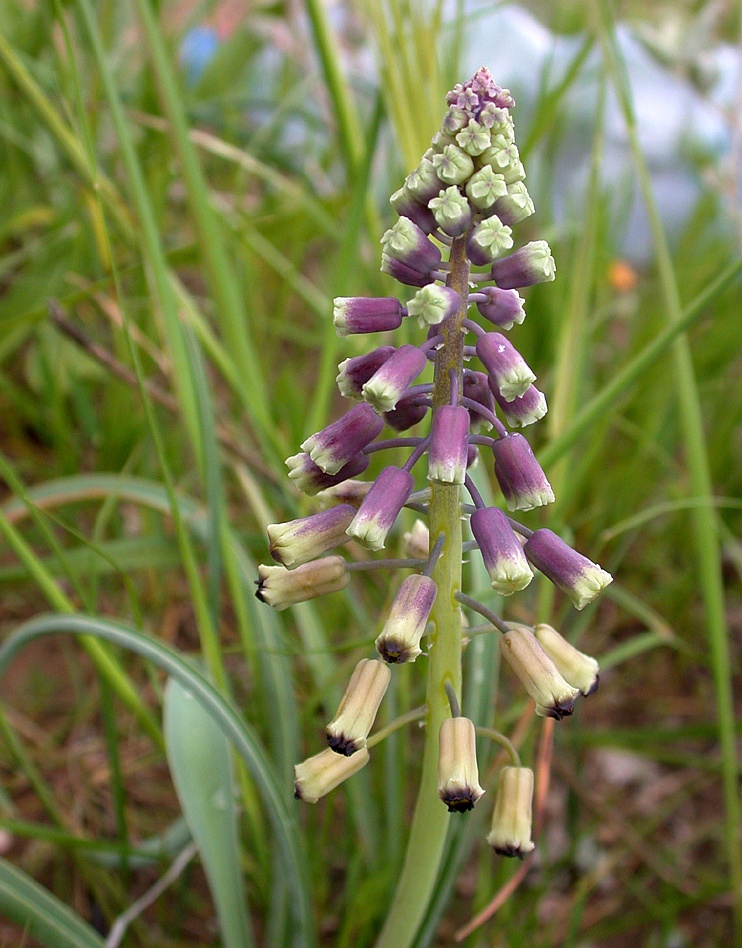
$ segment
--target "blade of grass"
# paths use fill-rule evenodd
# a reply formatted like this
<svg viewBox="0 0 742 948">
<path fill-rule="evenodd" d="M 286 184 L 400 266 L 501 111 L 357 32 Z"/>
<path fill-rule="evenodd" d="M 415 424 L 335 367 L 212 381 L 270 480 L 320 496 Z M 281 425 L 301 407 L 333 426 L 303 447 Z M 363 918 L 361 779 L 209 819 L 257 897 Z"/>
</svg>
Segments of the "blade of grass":
<svg viewBox="0 0 742 948">
<path fill-rule="evenodd" d="M 261 794 L 274 831 L 293 898 L 291 905 L 295 924 L 292 941 L 296 948 L 310 948 L 315 942 L 303 856 L 295 817 L 288 808 L 285 794 L 278 783 L 271 763 L 259 739 L 249 724 L 239 717 L 232 707 L 206 679 L 196 671 L 173 649 L 143 634 L 111 621 L 79 615 L 48 615 L 38 617 L 17 627 L 0 647 L 0 677 L 4 674 L 17 654 L 33 641 L 50 635 L 65 634 L 93 636 L 138 654 L 164 671 L 190 693 L 212 718 L 246 764 Z"/>
<path fill-rule="evenodd" d="M 181 807 L 199 851 L 219 920 L 221 936 L 227 948 L 249 948 L 255 943 L 246 904 L 240 862 L 240 852 L 229 744 L 223 731 L 214 719 L 183 686 L 170 678 L 165 689 L 163 711 L 163 727 L 170 770 Z"/>
<path fill-rule="evenodd" d="M 719 540 L 713 511 L 710 506 L 713 490 L 703 427 L 703 416 L 688 337 L 679 335 L 673 349 L 682 428 L 693 496 L 710 502 L 691 510 L 700 583 L 706 616 L 706 629 L 710 648 L 722 760 L 722 778 L 725 807 L 727 857 L 729 861 L 737 940 L 742 939 L 742 843 L 740 839 L 740 809 L 735 732 L 735 715 L 732 692 L 730 647 L 725 611 Z M 624 62 L 616 44 L 611 12 L 607 3 L 603 0 L 599 3 L 601 39 L 605 65 L 620 106 L 628 133 L 629 143 L 653 238 L 668 324 L 675 327 L 682 321 L 682 308 L 671 256 L 664 228 L 654 196 L 650 174 L 642 151 Z"/>
</svg>

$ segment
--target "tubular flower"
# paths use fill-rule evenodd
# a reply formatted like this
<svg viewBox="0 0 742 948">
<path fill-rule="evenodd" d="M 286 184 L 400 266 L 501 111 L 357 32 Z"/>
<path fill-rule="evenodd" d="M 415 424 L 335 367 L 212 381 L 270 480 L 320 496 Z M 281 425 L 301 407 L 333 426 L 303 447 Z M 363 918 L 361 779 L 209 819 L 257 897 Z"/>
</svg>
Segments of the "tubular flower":
<svg viewBox="0 0 742 948">
<path fill-rule="evenodd" d="M 344 415 L 304 440 L 300 452 L 287 459 L 290 480 L 305 494 L 317 495 L 320 512 L 268 527 L 270 553 L 281 565 L 259 566 L 257 598 L 279 610 L 347 586 L 354 571 L 405 569 L 375 642 L 377 658 L 360 657 L 336 714 L 325 729 L 330 747 L 296 766 L 295 796 L 312 804 L 369 762 L 368 745 L 383 739 L 388 729 L 368 737 L 396 665 L 423 660 L 427 667 L 427 705 L 388 725 L 390 729 L 427 714 L 424 774 L 437 759 L 438 794 L 444 806 L 461 813 L 472 808 L 482 795 L 476 756 L 476 735 L 499 737 L 461 714 L 457 696 L 462 685 L 462 649 L 477 634 L 499 631 L 501 656 L 536 704 L 536 714 L 559 719 L 572 714 L 578 694 L 590 695 L 598 685 L 598 662 L 574 648 L 549 625 L 514 625 L 462 591 L 462 563 L 478 547 L 494 592 L 508 597 L 526 588 L 538 568 L 581 609 L 611 581 L 611 576 L 546 529 L 531 530 L 499 509 L 528 510 L 551 503 L 555 494 L 521 430 L 539 421 L 547 412 L 546 396 L 535 386 L 536 374 L 505 334 L 525 320 L 526 288 L 555 279 L 556 267 L 550 248 L 543 239 L 524 243 L 517 226 L 534 213 L 512 121 L 513 99 L 484 68 L 448 94 L 442 122 L 425 153 L 390 198 L 396 217 L 381 239 L 381 271 L 401 283 L 400 296 L 336 298 L 333 317 L 338 336 L 370 334 L 368 350 L 339 362 L 337 384 L 341 395 L 354 403 Z M 515 765 L 502 769 L 488 842 L 497 853 L 522 857 L 531 851 L 532 774 L 509 746 Z M 391 531 L 405 506 L 421 518 L 392 551 L 378 558 L 366 553 L 398 544 Z M 415 847 L 430 832 L 442 852 L 441 821 L 432 820 L 409 835 Z M 373 343 L 374 333 L 395 333 L 404 324 L 405 337 Z M 468 518 L 473 540 L 463 538 L 461 521 Z M 497 506 L 487 505 L 488 492 L 499 487 Z M 475 630 L 470 610 L 479 613 L 486 624 Z M 396 454 L 379 464 L 375 455 L 388 449 Z M 474 466 L 492 451 L 493 465 Z"/>
</svg>

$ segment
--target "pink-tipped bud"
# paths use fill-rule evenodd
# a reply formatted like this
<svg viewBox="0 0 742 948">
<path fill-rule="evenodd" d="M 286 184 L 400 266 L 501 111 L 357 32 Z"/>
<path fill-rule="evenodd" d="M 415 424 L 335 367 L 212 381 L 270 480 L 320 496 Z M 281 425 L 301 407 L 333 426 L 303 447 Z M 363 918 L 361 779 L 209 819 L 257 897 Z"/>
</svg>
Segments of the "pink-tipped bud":
<svg viewBox="0 0 742 948">
<path fill-rule="evenodd" d="M 525 588 L 530 582 L 533 576 L 522 547 L 504 513 L 496 508 L 479 508 L 471 515 L 470 522 L 472 532 L 480 550 L 494 590 L 502 595 L 510 595 Z"/>
<path fill-rule="evenodd" d="M 304 518 L 267 526 L 271 556 L 278 562 L 290 569 L 313 560 L 332 549 L 349 542 L 346 531 L 355 513 L 355 508 L 347 504 L 343 504 Z"/>
<path fill-rule="evenodd" d="M 369 405 L 361 404 L 353 407 L 342 417 L 319 432 L 311 436 L 301 444 L 302 449 L 308 452 L 313 462 L 328 474 L 336 474 L 359 452 L 378 436 L 385 425 Z"/>
<path fill-rule="evenodd" d="M 442 405 L 433 416 L 429 449 L 428 481 L 446 484 L 463 484 L 466 476 L 469 426 L 469 414 L 466 408 L 448 405 Z"/>
<path fill-rule="evenodd" d="M 349 536 L 371 550 L 379 550 L 384 548 L 387 535 L 394 524 L 402 508 L 407 501 L 414 487 L 414 478 L 409 472 L 397 467 L 390 466 L 381 471 L 371 489 L 361 505 L 347 531 Z"/>
<path fill-rule="evenodd" d="M 603 589 L 612 582 L 612 575 L 570 547 L 552 531 L 544 528 L 538 530 L 526 541 L 525 552 L 530 562 L 546 575 L 551 582 L 567 594 L 576 609 L 580 610 L 595 599 Z"/>
<path fill-rule="evenodd" d="M 375 641 L 375 647 L 385 662 L 395 664 L 413 662 L 421 653 L 420 645 L 437 592 L 436 584 L 431 578 L 423 575 L 411 575 L 404 580 L 391 606 L 382 631 Z"/>
<path fill-rule="evenodd" d="M 554 502 L 553 490 L 524 436 L 516 433 L 502 438 L 495 442 L 492 448 L 495 460 L 495 474 L 509 510 L 528 510 Z"/>
<path fill-rule="evenodd" d="M 503 334 L 492 332 L 479 336 L 476 345 L 476 354 L 489 373 L 492 390 L 497 391 L 506 402 L 510 403 L 517 397 L 524 395 L 536 377 L 523 358 Z"/>
</svg>

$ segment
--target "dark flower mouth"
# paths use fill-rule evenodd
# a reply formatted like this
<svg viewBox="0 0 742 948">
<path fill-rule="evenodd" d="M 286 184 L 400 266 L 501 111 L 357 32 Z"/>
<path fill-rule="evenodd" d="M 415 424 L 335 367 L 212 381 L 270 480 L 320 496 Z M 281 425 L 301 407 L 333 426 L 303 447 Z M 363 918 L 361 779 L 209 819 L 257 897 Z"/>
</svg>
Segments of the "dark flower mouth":
<svg viewBox="0 0 742 948">
<path fill-rule="evenodd" d="M 333 751 L 347 757 L 351 756 L 362 747 L 365 742 L 359 740 L 355 738 L 350 738 L 343 734 L 331 735 L 328 732 L 327 737 L 328 745 Z"/>
<path fill-rule="evenodd" d="M 474 805 L 473 793 L 469 791 L 460 790 L 448 792 L 440 797 L 447 807 L 449 812 L 458 812 L 460 813 L 467 812 L 473 809 Z"/>
</svg>

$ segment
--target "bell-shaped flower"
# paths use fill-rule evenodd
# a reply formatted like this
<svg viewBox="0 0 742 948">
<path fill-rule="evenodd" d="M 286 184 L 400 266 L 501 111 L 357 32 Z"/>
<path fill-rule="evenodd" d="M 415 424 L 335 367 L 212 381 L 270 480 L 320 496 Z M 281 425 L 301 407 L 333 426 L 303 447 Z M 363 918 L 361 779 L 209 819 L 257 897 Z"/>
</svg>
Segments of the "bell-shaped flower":
<svg viewBox="0 0 742 948">
<path fill-rule="evenodd" d="M 355 297 L 347 298 L 339 297 L 334 300 L 333 321 L 338 335 L 342 336 L 389 331 L 393 331 L 401 326 L 404 313 L 403 305 L 394 297 L 371 298 L 367 297 Z"/>
<path fill-rule="evenodd" d="M 302 602 L 341 590 L 348 585 L 349 579 L 345 561 L 341 556 L 334 555 L 311 561 L 290 570 L 280 566 L 260 565 L 256 597 L 279 611 L 297 603 Z"/>
<path fill-rule="evenodd" d="M 530 768 L 520 767 L 504 767 L 500 773 L 490 833 L 487 837 L 487 843 L 496 853 L 503 856 L 523 858 L 535 848 L 531 838 L 532 826 L 532 805 L 534 785 L 534 774 Z"/>
<path fill-rule="evenodd" d="M 523 435 L 515 433 L 497 440 L 492 447 L 495 463 L 495 474 L 509 510 L 528 510 L 554 502 L 554 492 L 528 443 Z"/>
<path fill-rule="evenodd" d="M 492 332 L 479 336 L 476 343 L 477 356 L 489 374 L 492 391 L 497 391 L 506 402 L 510 403 L 517 397 L 524 395 L 536 377 L 521 355 L 502 333 Z"/>
<path fill-rule="evenodd" d="M 294 794 L 297 799 L 313 804 L 363 768 L 370 761 L 368 751 L 364 748 L 349 758 L 336 753 L 328 747 L 325 750 L 295 766 Z"/>
<path fill-rule="evenodd" d="M 544 528 L 538 530 L 526 541 L 525 551 L 529 561 L 570 598 L 576 609 L 580 610 L 595 599 L 603 589 L 612 582 L 612 575 L 602 568 L 574 550 L 552 531 Z"/>
<path fill-rule="evenodd" d="M 414 661 L 421 653 L 420 645 L 437 592 L 436 584 L 430 577 L 415 573 L 404 580 L 389 610 L 383 629 L 375 641 L 375 646 L 378 652 L 385 661 L 392 664 L 400 664 Z"/>
<path fill-rule="evenodd" d="M 321 491 L 334 487 L 364 472 L 370 463 L 367 455 L 359 451 L 334 475 L 326 473 L 312 461 L 309 455 L 303 452 L 286 459 L 286 464 L 289 469 L 288 477 L 292 480 L 299 490 L 308 495 L 314 495 Z"/>
<path fill-rule="evenodd" d="M 599 666 L 596 659 L 578 650 L 550 625 L 546 624 L 540 624 L 535 627 L 534 632 L 540 644 L 555 664 L 567 682 L 578 690 L 585 696 L 589 696 L 597 690 L 599 682 Z"/>
<path fill-rule="evenodd" d="M 409 472 L 401 468 L 390 466 L 381 471 L 372 487 L 359 508 L 347 531 L 350 537 L 357 540 L 364 546 L 372 550 L 379 550 L 384 548 L 387 535 L 394 524 L 402 508 L 407 501 L 414 487 L 414 478 Z"/>
<path fill-rule="evenodd" d="M 439 732 L 438 795 L 451 812 L 465 812 L 472 809 L 485 792 L 479 783 L 479 779 L 476 752 L 476 734 L 474 724 L 470 719 L 461 716 L 444 719 Z"/>
<path fill-rule="evenodd" d="M 366 746 L 366 741 L 374 722 L 381 702 L 387 690 L 391 675 L 389 668 L 384 663 L 374 659 L 363 659 L 357 664 L 335 715 L 325 729 L 329 746 L 336 753 L 349 757 Z"/>
<path fill-rule="evenodd" d="M 555 263 L 547 242 L 543 240 L 537 240 L 527 244 L 508 256 L 496 260 L 492 266 L 491 275 L 498 287 L 505 289 L 516 289 L 554 280 L 556 271 Z"/>
<path fill-rule="evenodd" d="M 470 520 L 471 529 L 480 550 L 494 590 L 500 594 L 506 596 L 523 589 L 530 583 L 533 575 L 522 547 L 511 526 L 506 515 L 497 508 L 487 507 L 478 509 L 472 513 Z"/>
<path fill-rule="evenodd" d="M 362 387 L 362 395 L 367 403 L 380 413 L 392 411 L 411 384 L 427 365 L 426 353 L 418 347 L 408 344 L 402 346 L 393 353 Z"/>
<path fill-rule="evenodd" d="M 355 514 L 355 508 L 348 504 L 342 504 L 324 511 L 302 518 L 287 522 L 267 525 L 267 532 L 269 539 L 271 556 L 285 567 L 291 569 L 315 559 L 330 550 L 348 542 L 347 529 Z"/>
<path fill-rule="evenodd" d="M 523 626 L 519 626 L 500 636 L 500 649 L 502 657 L 516 675 L 527 692 L 536 704 L 536 714 L 558 720 L 573 713 L 575 699 L 580 692 L 566 681 L 554 663 L 541 646 L 531 630 Z"/>
<path fill-rule="evenodd" d="M 310 454 L 311 460 L 327 474 L 336 474 L 359 452 L 378 436 L 383 429 L 384 423 L 368 404 L 361 404 L 354 406 L 339 419 L 322 430 L 311 436 L 301 444 L 302 449 Z"/>
</svg>

